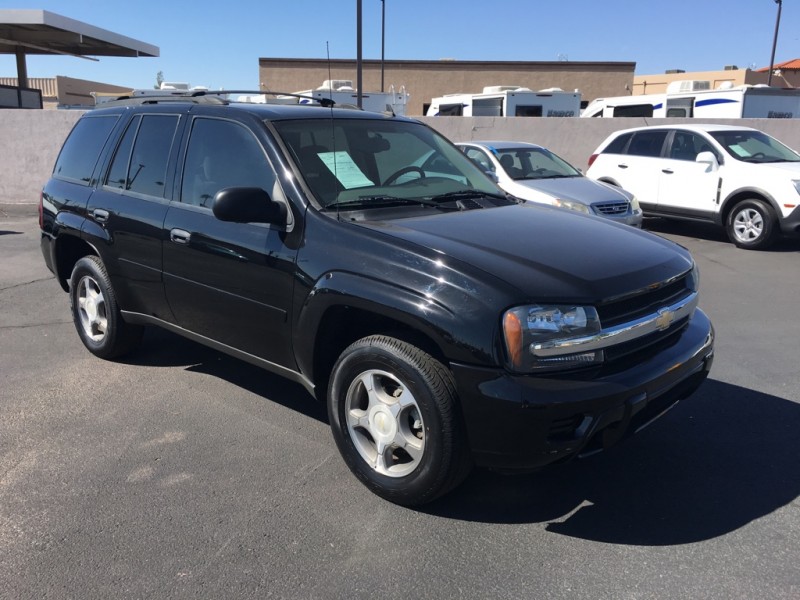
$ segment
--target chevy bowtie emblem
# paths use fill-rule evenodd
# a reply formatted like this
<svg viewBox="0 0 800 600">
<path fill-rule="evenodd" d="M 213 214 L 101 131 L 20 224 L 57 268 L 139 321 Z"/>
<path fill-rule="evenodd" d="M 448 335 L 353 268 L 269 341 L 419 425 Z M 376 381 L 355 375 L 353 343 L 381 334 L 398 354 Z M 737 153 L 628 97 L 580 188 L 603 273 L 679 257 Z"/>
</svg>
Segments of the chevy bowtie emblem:
<svg viewBox="0 0 800 600">
<path fill-rule="evenodd" d="M 675 317 L 675 313 L 671 310 L 667 308 L 659 309 L 658 314 L 659 315 L 656 319 L 656 324 L 659 331 L 663 331 L 667 329 L 672 323 Z"/>
</svg>

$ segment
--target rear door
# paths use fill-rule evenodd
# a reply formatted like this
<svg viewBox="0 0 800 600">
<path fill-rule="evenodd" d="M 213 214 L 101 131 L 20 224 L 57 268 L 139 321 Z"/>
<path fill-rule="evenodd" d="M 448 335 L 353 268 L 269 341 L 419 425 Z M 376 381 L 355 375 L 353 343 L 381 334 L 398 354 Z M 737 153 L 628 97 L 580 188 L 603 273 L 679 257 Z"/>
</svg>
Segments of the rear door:
<svg viewBox="0 0 800 600">
<path fill-rule="evenodd" d="M 162 226 L 168 208 L 175 167 L 175 148 L 184 117 L 179 110 L 159 107 L 137 113 L 127 122 L 96 192 L 91 197 L 87 206 L 87 216 L 94 224 L 85 228 L 87 236 L 92 236 L 112 280 L 120 306 L 123 310 L 144 313 L 166 321 L 171 321 L 172 317 L 165 299 L 162 282 Z"/>
<path fill-rule="evenodd" d="M 286 226 L 232 223 L 218 220 L 212 213 L 212 202 L 217 191 L 227 187 L 259 187 L 267 191 L 274 200 L 285 201 L 272 161 L 265 150 L 266 133 L 258 132 L 257 120 L 222 118 L 201 114 L 192 116 L 187 128 L 181 167 L 181 182 L 165 219 L 164 262 L 164 283 L 169 304 L 179 326 L 191 332 L 282 366 L 295 367 L 291 357 L 289 319 L 297 249 L 287 242 Z"/>
<path fill-rule="evenodd" d="M 617 150 L 621 154 L 608 156 L 605 160 L 605 175 L 609 175 L 623 188 L 635 195 L 644 208 L 657 206 L 658 200 L 658 190 L 662 159 L 661 157 L 669 130 L 646 130 L 634 131 L 625 147 Z"/>
<path fill-rule="evenodd" d="M 718 168 L 712 168 L 708 164 L 694 162 L 699 152 L 710 151 L 716 155 L 719 163 L 721 158 L 708 140 L 699 133 L 681 130 L 675 130 L 668 141 L 666 156 L 662 161 L 659 178 L 658 211 L 663 212 L 674 212 L 679 215 L 708 219 L 718 210 L 718 197 L 717 192 L 720 179 Z"/>
</svg>

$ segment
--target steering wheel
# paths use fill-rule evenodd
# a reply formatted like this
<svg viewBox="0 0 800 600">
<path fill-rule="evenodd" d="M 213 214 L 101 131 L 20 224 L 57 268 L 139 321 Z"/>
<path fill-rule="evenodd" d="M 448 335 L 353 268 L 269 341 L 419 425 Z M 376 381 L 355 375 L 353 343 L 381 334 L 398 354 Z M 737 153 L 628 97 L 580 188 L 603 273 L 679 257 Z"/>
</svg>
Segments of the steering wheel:
<svg viewBox="0 0 800 600">
<path fill-rule="evenodd" d="M 415 172 L 419 174 L 421 179 L 425 177 L 425 172 L 420 167 L 411 165 L 402 168 L 386 178 L 382 185 L 390 185 L 400 177 L 405 174 Z"/>
</svg>

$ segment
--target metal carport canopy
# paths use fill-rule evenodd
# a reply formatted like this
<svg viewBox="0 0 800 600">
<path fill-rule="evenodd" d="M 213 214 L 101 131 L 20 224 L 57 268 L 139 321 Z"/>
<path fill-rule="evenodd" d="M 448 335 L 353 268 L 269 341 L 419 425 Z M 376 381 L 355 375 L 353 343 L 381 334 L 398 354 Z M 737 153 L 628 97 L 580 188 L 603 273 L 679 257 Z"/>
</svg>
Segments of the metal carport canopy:
<svg viewBox="0 0 800 600">
<path fill-rule="evenodd" d="M 25 59 L 26 54 L 39 54 L 66 55 L 84 58 L 93 56 L 144 57 L 159 57 L 158 47 L 44 10 L 28 9 L 2 9 L 0 13 L 0 53 L 16 55 L 19 87 L 27 87 L 27 69 Z"/>
</svg>

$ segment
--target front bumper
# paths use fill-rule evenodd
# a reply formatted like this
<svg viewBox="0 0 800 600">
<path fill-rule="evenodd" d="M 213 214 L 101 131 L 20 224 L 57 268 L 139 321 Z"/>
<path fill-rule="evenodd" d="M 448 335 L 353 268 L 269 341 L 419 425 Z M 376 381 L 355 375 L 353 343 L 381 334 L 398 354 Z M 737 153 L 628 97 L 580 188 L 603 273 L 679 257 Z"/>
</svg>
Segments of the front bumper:
<svg viewBox="0 0 800 600">
<path fill-rule="evenodd" d="M 706 378 L 713 362 L 714 329 L 704 313 L 698 309 L 686 325 L 666 347 L 661 347 L 622 367 L 605 367 L 600 370 L 562 375 L 517 376 L 500 369 L 483 369 L 465 365 L 452 364 L 473 457 L 477 465 L 500 470 L 528 471 L 608 447 L 644 427 L 679 401 L 691 395 Z"/>
<path fill-rule="evenodd" d="M 796 237 L 800 235 L 800 207 L 797 207 L 787 216 L 779 218 L 779 224 L 781 231 L 783 234 Z"/>
</svg>

